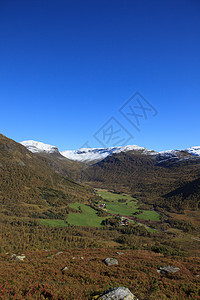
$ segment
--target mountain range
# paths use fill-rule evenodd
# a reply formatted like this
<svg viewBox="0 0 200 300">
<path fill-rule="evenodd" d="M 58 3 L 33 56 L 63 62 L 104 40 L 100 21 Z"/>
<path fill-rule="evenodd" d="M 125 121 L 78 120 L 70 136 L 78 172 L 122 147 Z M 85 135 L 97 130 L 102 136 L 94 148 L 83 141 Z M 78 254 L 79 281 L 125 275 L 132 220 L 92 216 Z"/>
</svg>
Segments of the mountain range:
<svg viewBox="0 0 200 300">
<path fill-rule="evenodd" d="M 68 150 L 59 152 L 58 147 L 31 140 L 21 142 L 27 149 L 34 153 L 38 153 L 59 154 L 59 153 L 66 158 L 70 160 L 86 163 L 92 163 L 100 161 L 113 154 L 124 152 L 132 151 L 136 151 L 141 154 L 151 155 L 155 155 L 161 160 L 175 158 L 179 158 L 183 152 L 188 153 L 188 158 L 190 158 L 190 154 L 196 156 L 200 156 L 200 146 L 191 147 L 184 150 L 172 150 L 157 152 L 153 150 L 149 150 L 143 147 L 135 145 L 121 146 L 117 147 L 101 148 L 81 148 L 77 150 Z"/>
<path fill-rule="evenodd" d="M 65 171 L 73 180 L 78 181 L 93 187 L 104 188 L 118 192 L 123 192 L 130 193 L 145 204 L 171 211 L 182 211 L 189 208 L 196 209 L 200 208 L 200 187 L 199 183 L 200 173 L 200 146 L 191 147 L 184 150 L 171 150 L 158 152 L 134 145 L 120 147 L 98 148 L 83 148 L 73 151 L 65 151 L 59 152 L 57 147 L 33 141 L 25 141 L 21 143 L 38 156 L 45 158 L 48 163 L 51 158 L 51 167 L 57 168 L 61 173 Z"/>
<path fill-rule="evenodd" d="M 165 209 L 169 211 L 182 211 L 186 209 L 200 209 L 200 146 L 192 147 L 185 150 L 173 150 L 158 152 L 134 145 L 122 147 L 98 148 L 86 148 L 73 151 L 67 151 L 59 152 L 57 147 L 34 141 L 25 141 L 18 143 L 0 134 L 0 202 L 1 212 L 10 215 L 16 215 L 33 217 L 52 218 L 64 217 L 68 212 L 66 207 L 71 202 L 76 201 L 86 203 L 94 196 L 92 188 L 104 188 L 117 192 L 125 192 L 130 194 L 146 205 L 151 205 L 158 209 Z"/>
</svg>

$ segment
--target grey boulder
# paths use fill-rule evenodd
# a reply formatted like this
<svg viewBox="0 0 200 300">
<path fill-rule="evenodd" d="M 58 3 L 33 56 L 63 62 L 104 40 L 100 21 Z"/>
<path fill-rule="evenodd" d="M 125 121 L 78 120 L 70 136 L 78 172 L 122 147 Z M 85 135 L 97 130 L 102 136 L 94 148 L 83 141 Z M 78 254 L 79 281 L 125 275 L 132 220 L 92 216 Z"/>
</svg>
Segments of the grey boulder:
<svg viewBox="0 0 200 300">
<path fill-rule="evenodd" d="M 118 265 L 118 260 L 114 258 L 106 258 L 104 261 L 107 266 L 116 265 Z"/>
<path fill-rule="evenodd" d="M 169 266 L 164 266 L 166 267 L 161 267 L 156 271 L 161 274 L 175 273 L 181 270 L 177 267 Z"/>
<path fill-rule="evenodd" d="M 103 295 L 98 298 L 100 300 L 138 300 L 130 291 L 128 288 L 122 287 L 119 287 L 112 289 L 108 291 Z"/>
</svg>

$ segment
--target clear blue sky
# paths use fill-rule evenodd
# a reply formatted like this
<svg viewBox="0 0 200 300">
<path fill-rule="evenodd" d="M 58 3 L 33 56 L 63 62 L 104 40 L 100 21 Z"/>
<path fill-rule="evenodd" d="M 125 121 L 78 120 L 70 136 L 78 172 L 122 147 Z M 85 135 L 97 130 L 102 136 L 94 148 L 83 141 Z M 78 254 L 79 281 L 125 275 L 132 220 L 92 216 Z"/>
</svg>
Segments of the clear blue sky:
<svg viewBox="0 0 200 300">
<path fill-rule="evenodd" d="M 17 141 L 31 139 L 55 145 L 61 150 L 80 148 L 88 140 L 91 147 L 102 147 L 96 138 L 107 121 L 112 117 L 135 138 L 129 139 L 128 144 L 135 144 L 157 150 L 177 149 L 200 145 L 199 135 L 200 103 L 200 0 L 194 0 L 83 0 L 0 0 L 0 96 L 1 106 L 0 115 L 1 133 Z M 147 118 L 140 116 L 140 132 L 118 111 L 136 91 L 139 91 L 158 112 L 155 116 L 149 110 Z M 106 145 L 114 146 L 114 140 L 107 138 Z"/>
</svg>

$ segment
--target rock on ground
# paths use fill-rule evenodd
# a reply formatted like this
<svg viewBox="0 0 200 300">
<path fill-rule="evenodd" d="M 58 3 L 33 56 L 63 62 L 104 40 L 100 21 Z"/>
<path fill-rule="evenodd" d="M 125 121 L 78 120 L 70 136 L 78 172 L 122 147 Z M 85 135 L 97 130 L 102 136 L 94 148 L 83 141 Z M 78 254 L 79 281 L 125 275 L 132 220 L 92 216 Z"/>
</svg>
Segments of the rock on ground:
<svg viewBox="0 0 200 300">
<path fill-rule="evenodd" d="M 66 267 L 63 268 L 62 271 L 64 274 L 68 269 L 67 265 Z"/>
<path fill-rule="evenodd" d="M 13 254 L 11 257 L 13 260 L 17 260 L 22 261 L 24 260 L 25 256 L 24 254 L 20 255 Z"/>
<path fill-rule="evenodd" d="M 106 258 L 104 261 L 106 265 L 110 266 L 113 265 L 118 265 L 118 260 L 114 258 Z"/>
<path fill-rule="evenodd" d="M 128 288 L 122 287 L 119 287 L 112 289 L 108 291 L 103 295 L 98 298 L 100 300 L 138 300 L 130 291 Z"/>
<path fill-rule="evenodd" d="M 179 271 L 181 270 L 177 267 L 170 266 L 166 266 L 164 267 L 160 267 L 157 271 L 158 273 L 163 274 L 174 273 Z"/>
</svg>

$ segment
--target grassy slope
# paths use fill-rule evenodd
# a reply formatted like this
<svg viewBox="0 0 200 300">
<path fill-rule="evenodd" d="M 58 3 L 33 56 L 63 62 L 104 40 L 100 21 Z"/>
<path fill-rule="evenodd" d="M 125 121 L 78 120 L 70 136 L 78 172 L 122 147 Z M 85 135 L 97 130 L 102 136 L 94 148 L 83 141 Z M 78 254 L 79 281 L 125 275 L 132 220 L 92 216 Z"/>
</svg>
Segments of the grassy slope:
<svg viewBox="0 0 200 300">
<path fill-rule="evenodd" d="M 138 209 L 137 200 L 128 195 L 115 194 L 110 192 L 104 191 L 99 191 L 98 194 L 104 199 L 105 199 L 107 211 L 113 214 L 118 214 L 128 216 L 133 216 L 134 213 L 138 211 Z M 140 214 L 135 216 L 138 218 L 145 219 L 153 221 L 159 221 L 160 217 L 158 213 L 154 211 L 150 211 L 145 210 Z M 126 202 L 119 202 L 120 199 L 127 200 Z"/>
<path fill-rule="evenodd" d="M 109 192 L 100 190 L 96 193 L 101 196 L 105 200 L 106 206 L 106 211 L 112 214 L 118 214 L 126 216 L 133 216 L 134 213 L 138 211 L 138 207 L 137 202 L 135 199 L 128 195 L 122 195 Z M 68 215 L 66 220 L 70 225 L 83 226 L 102 227 L 101 222 L 107 218 L 103 217 L 98 217 L 96 210 L 87 205 L 76 202 L 69 205 L 69 207 L 80 212 L 78 213 L 71 213 Z M 158 213 L 154 211 L 144 211 L 140 214 L 135 216 L 139 218 L 155 221 L 159 221 L 160 217 Z M 44 225 L 57 226 L 66 226 L 66 224 L 61 222 L 61 223 L 56 222 L 56 220 L 49 220 L 43 222 Z M 127 202 L 124 203 L 118 202 L 121 198 Z"/>
<path fill-rule="evenodd" d="M 71 225 L 83 226 L 102 227 L 101 222 L 106 218 L 97 216 L 96 211 L 92 208 L 86 205 L 79 203 L 74 203 L 69 205 L 71 208 L 82 211 L 80 212 L 82 213 L 75 213 L 69 214 L 66 221 Z"/>
</svg>

